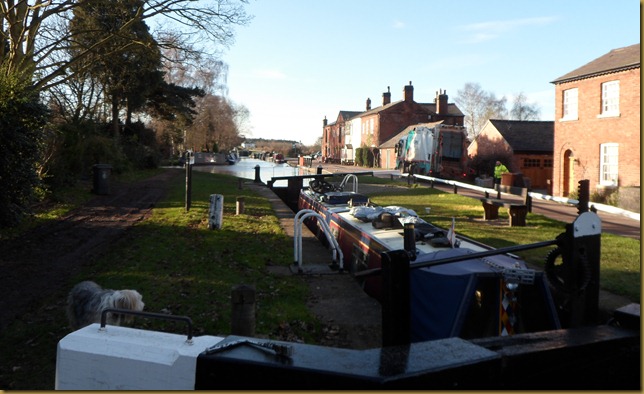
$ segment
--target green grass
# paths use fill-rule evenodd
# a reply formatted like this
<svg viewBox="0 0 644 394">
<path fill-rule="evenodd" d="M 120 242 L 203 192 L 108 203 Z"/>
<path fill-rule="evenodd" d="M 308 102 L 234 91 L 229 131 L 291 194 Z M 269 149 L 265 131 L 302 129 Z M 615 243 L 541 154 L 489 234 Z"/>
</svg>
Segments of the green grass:
<svg viewBox="0 0 644 394">
<path fill-rule="evenodd" d="M 508 215 L 505 209 L 499 209 L 499 217 L 506 220 L 503 224 L 493 225 L 481 220 L 483 213 L 482 205 L 475 199 L 426 187 L 406 187 L 402 189 L 392 189 L 383 194 L 371 196 L 371 200 L 378 205 L 397 205 L 412 209 L 422 218 L 440 227 L 448 228 L 451 224 L 452 218 L 455 218 L 457 233 L 497 248 L 552 240 L 565 231 L 565 223 L 536 214 L 528 213 L 526 227 L 511 227 L 507 225 Z M 624 296 L 635 302 L 640 302 L 641 294 L 641 279 L 640 258 L 641 244 L 639 240 L 603 233 L 601 237 L 601 251 L 600 286 L 607 291 Z M 517 253 L 533 266 L 543 268 L 545 257 L 551 248 L 541 248 Z M 431 207 L 431 213 L 427 216 L 424 207 Z"/>
<path fill-rule="evenodd" d="M 108 288 L 134 288 L 142 292 L 147 311 L 189 316 L 194 321 L 194 335 L 228 335 L 230 331 L 231 310 L 230 297 L 233 287 L 244 284 L 254 286 L 257 293 L 256 336 L 278 339 L 286 336 L 314 344 L 320 339 L 321 324 L 310 314 L 305 305 L 308 289 L 299 276 L 276 276 L 267 270 L 268 265 L 288 265 L 292 263 L 292 240 L 284 234 L 268 200 L 247 189 L 239 190 L 237 177 L 194 172 L 192 203 L 189 213 L 184 210 L 185 185 L 181 177 L 173 182 L 167 198 L 157 204 L 152 216 L 129 230 L 126 237 L 111 246 L 110 250 L 68 283 L 67 289 L 80 280 L 91 279 Z M 360 177 L 359 183 L 393 184 L 406 187 L 387 188 L 386 192 L 371 198 L 376 204 L 397 205 L 413 209 L 423 218 L 443 227 L 449 227 L 453 216 L 459 233 L 496 247 L 530 243 L 553 239 L 564 230 L 564 223 L 529 213 L 527 227 L 492 226 L 481 221 L 483 210 L 477 200 L 418 186 L 407 187 L 403 182 L 371 177 Z M 57 342 L 69 333 L 64 311 L 65 290 L 46 299 L 4 330 L 0 339 L 0 389 L 53 389 Z M 640 242 L 628 238 L 602 234 L 601 286 L 607 290 L 624 295 L 638 303 L 640 298 Z M 208 230 L 209 198 L 210 194 L 222 194 L 224 198 L 224 217 L 221 230 Z M 181 324 L 139 318 L 134 326 L 183 334 L 186 328 Z M 538 249 L 524 254 L 529 263 L 542 266 L 547 250 Z M 245 215 L 235 215 L 237 196 L 245 196 Z M 46 220 L 54 220 L 59 213 L 51 213 Z M 432 207 L 430 216 L 424 213 L 425 206 Z M 63 212 L 81 201 L 71 202 Z M 500 209 L 500 216 L 507 219 L 507 214 Z"/>
<path fill-rule="evenodd" d="M 305 306 L 308 289 L 301 277 L 273 275 L 267 269 L 267 265 L 292 265 L 292 240 L 284 234 L 268 200 L 258 196 L 248 189 L 238 190 L 237 177 L 193 172 L 192 208 L 187 213 L 184 208 L 185 183 L 178 178 L 165 200 L 157 204 L 151 218 L 131 228 L 125 237 L 111 246 L 108 252 L 68 283 L 67 290 L 80 280 L 93 280 L 105 287 L 114 289 L 135 288 L 142 294 L 147 311 L 189 316 L 193 322 L 195 335 L 229 335 L 231 331 L 231 292 L 236 285 L 253 285 L 256 290 L 256 336 L 277 339 L 288 338 L 315 344 L 322 334 L 320 325 Z M 45 300 L 4 330 L 0 343 L 2 358 L 0 365 L 0 389 L 53 389 L 57 342 L 70 332 L 64 310 L 65 290 Z M 222 194 L 224 198 L 224 218 L 221 229 L 211 231 L 208 227 L 209 194 Z M 185 334 L 185 324 L 137 318 L 135 327 Z M 245 214 L 236 216 L 236 196 L 245 196 Z"/>
</svg>

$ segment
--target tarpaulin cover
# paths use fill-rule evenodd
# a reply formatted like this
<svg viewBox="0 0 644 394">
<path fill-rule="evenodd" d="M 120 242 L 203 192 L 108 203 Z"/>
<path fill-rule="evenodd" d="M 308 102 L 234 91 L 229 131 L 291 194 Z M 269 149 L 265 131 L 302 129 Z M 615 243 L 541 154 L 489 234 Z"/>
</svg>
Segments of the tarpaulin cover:
<svg viewBox="0 0 644 394">
<path fill-rule="evenodd" d="M 410 273 L 411 303 L 411 340 L 414 342 L 458 336 L 462 327 L 471 303 L 474 299 L 478 281 L 484 278 L 496 277 L 501 278 L 502 268 L 527 268 L 523 262 L 506 255 L 497 255 L 481 259 L 473 259 L 423 268 L 412 269 Z M 473 253 L 471 250 L 455 248 L 420 256 L 414 263 L 418 263 Z M 498 319 L 498 315 L 494 315 L 490 319 Z M 495 303 L 498 304 L 498 297 Z"/>
</svg>

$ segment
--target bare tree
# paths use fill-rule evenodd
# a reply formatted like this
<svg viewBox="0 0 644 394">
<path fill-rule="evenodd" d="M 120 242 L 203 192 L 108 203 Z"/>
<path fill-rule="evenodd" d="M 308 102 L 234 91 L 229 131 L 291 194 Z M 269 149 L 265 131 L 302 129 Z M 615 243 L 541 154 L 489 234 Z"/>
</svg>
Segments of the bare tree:
<svg viewBox="0 0 644 394">
<path fill-rule="evenodd" d="M 457 91 L 457 95 L 454 100 L 465 115 L 465 124 L 468 130 L 468 138 L 473 139 L 478 135 L 485 124 L 490 118 L 501 119 L 505 119 L 507 111 L 505 107 L 507 100 L 504 96 L 499 99 L 492 93 L 484 91 L 478 83 L 467 82 L 463 89 Z"/>
<path fill-rule="evenodd" d="M 0 43 L 0 63 L 7 64 L 6 72 L 26 71 L 32 75 L 36 89 L 43 90 L 62 83 L 73 77 L 75 73 L 84 72 L 83 67 L 70 68 L 81 61 L 120 35 L 118 31 L 71 57 L 53 56 L 57 52 L 62 51 L 66 52 L 69 44 L 75 38 L 69 29 L 61 29 L 70 19 L 74 9 L 89 0 L 1 0 L 0 5 Z M 247 24 L 251 20 L 244 10 L 245 0 L 145 0 L 130 20 L 125 21 L 120 28 L 127 29 L 134 22 L 154 19 L 157 28 L 153 34 L 157 40 L 160 47 L 174 47 L 177 41 L 165 41 L 164 38 L 178 35 L 188 41 L 195 43 L 189 50 L 205 53 L 212 50 L 206 46 L 229 45 L 233 40 L 233 26 Z M 126 45 L 138 45 L 137 41 L 131 41 Z M 167 32 L 175 32 L 175 34 L 163 34 Z"/>
<path fill-rule="evenodd" d="M 512 107 L 510 111 L 510 119 L 515 120 L 539 120 L 540 113 L 540 109 L 537 104 L 529 103 L 526 95 L 522 92 L 514 97 Z"/>
</svg>

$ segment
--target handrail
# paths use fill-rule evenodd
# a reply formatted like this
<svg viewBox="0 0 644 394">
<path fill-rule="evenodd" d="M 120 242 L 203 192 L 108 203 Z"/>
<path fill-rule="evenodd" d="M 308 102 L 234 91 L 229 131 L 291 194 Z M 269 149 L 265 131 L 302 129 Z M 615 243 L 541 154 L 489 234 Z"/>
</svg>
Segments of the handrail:
<svg viewBox="0 0 644 394">
<path fill-rule="evenodd" d="M 340 271 L 343 271 L 343 254 L 336 239 L 331 233 L 331 231 L 328 225 L 322 216 L 318 213 L 309 209 L 302 209 L 294 217 L 295 226 L 294 224 L 294 249 L 295 261 L 298 266 L 298 271 L 302 272 L 302 232 L 301 227 L 304 220 L 310 217 L 316 217 L 321 225 L 323 232 L 331 246 L 333 261 L 338 261 Z"/>
<path fill-rule="evenodd" d="M 469 184 L 452 180 L 448 180 L 434 177 L 415 174 L 403 173 L 400 177 L 409 177 L 409 176 L 431 182 L 436 182 L 477 191 L 484 193 L 492 193 L 496 194 L 498 190 Z M 588 205 L 594 207 L 599 211 L 615 214 L 631 218 L 632 219 L 640 221 L 640 214 L 621 209 L 616 207 L 590 201 Z M 562 197 L 553 196 L 531 191 L 527 194 L 532 198 L 560 203 L 560 204 L 578 206 L 579 201 L 575 199 L 570 199 Z"/>
<path fill-rule="evenodd" d="M 344 188 L 349 179 L 353 179 L 353 191 L 354 193 L 358 193 L 358 177 L 354 174 L 347 174 L 342 181 L 339 186 L 340 190 L 344 190 Z"/>
<path fill-rule="evenodd" d="M 419 255 L 416 261 L 410 263 L 409 265 L 410 269 L 422 268 L 458 262 L 472 259 L 481 258 L 502 254 L 511 254 L 518 251 L 528 250 L 550 246 L 558 244 L 556 238 L 555 240 L 543 241 L 525 245 L 518 245 L 478 252 L 437 259 L 431 254 Z M 354 277 L 359 278 L 363 278 L 380 275 L 382 271 L 382 267 L 378 267 L 361 271 L 354 274 Z"/>
<path fill-rule="evenodd" d="M 157 319 L 168 320 L 181 321 L 187 324 L 188 333 L 186 342 L 192 343 L 193 333 L 193 324 L 191 318 L 187 316 L 172 315 L 142 311 L 138 311 L 126 309 L 112 308 L 106 308 L 101 313 L 100 330 L 105 330 L 107 319 L 107 313 L 123 314 Z"/>
<path fill-rule="evenodd" d="M 295 178 L 295 179 L 299 178 L 303 179 L 310 178 L 315 178 L 324 177 L 322 178 L 331 177 L 335 177 L 343 174 L 337 173 L 327 173 L 319 174 L 314 174 L 299 175 L 287 176 L 283 176 L 271 177 L 271 179 L 276 181 L 279 180 L 286 180 Z M 363 176 L 373 176 L 373 171 L 361 171 L 359 172 L 351 172 L 350 174 L 358 175 Z"/>
</svg>

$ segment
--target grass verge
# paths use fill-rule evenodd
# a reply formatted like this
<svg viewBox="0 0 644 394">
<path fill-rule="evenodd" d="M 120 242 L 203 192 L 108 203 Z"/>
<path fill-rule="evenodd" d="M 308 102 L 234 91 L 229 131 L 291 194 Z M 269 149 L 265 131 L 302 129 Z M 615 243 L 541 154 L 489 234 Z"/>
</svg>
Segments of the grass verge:
<svg viewBox="0 0 644 394">
<path fill-rule="evenodd" d="M 265 268 L 270 265 L 287 265 L 292 263 L 292 240 L 283 233 L 268 201 L 247 189 L 239 190 L 237 177 L 194 172 L 192 206 L 188 213 L 184 208 L 185 185 L 180 180 L 173 184 L 167 198 L 158 204 L 151 218 L 135 226 L 103 256 L 70 282 L 68 288 L 80 280 L 91 279 L 110 289 L 135 288 L 143 294 L 147 311 L 190 316 L 193 321 L 196 335 L 229 335 L 231 316 L 230 295 L 233 287 L 242 284 L 255 286 L 257 293 L 257 311 L 256 332 L 258 337 L 300 341 L 316 344 L 321 334 L 319 324 L 306 308 L 307 286 L 296 276 L 274 276 Z M 69 333 L 64 310 L 65 292 L 47 298 L 3 331 L 0 341 L 0 389 L 52 390 L 54 386 L 56 347 L 59 340 Z M 469 198 L 422 187 L 391 187 L 383 194 L 371 196 L 374 202 L 381 205 L 398 205 L 413 209 L 423 218 L 443 227 L 449 227 L 454 216 L 459 233 L 496 247 L 537 242 L 554 238 L 564 230 L 564 223 L 533 214 L 528 215 L 528 226 L 522 228 L 488 224 L 479 220 L 483 213 L 479 203 Z M 640 242 L 628 238 L 602 234 L 601 286 L 606 290 L 626 296 L 635 302 L 640 300 Z M 209 230 L 207 225 L 209 195 L 214 193 L 224 195 L 224 219 L 220 230 Z M 137 327 L 179 333 L 185 333 L 185 327 L 171 322 L 141 320 L 134 323 Z M 539 249 L 522 254 L 532 264 L 542 266 L 547 251 Z M 372 177 L 360 177 L 360 183 L 403 184 Z M 245 215 L 235 215 L 237 196 L 245 196 Z M 53 220 L 61 213 L 47 215 L 47 220 Z M 432 207 L 430 216 L 423 212 L 426 206 Z M 74 203 L 69 203 L 62 213 L 73 207 Z M 508 216 L 500 210 L 501 220 Z"/>
<path fill-rule="evenodd" d="M 187 213 L 184 208 L 185 184 L 178 179 L 163 202 L 158 203 L 151 217 L 127 231 L 126 236 L 111 246 L 110 250 L 68 283 L 67 290 L 80 280 L 94 280 L 105 288 L 120 289 L 133 288 L 142 293 L 146 311 L 189 316 L 193 321 L 195 335 L 229 335 L 231 324 L 231 290 L 238 285 L 250 285 L 256 288 L 256 337 L 316 343 L 321 332 L 319 324 L 306 307 L 308 288 L 300 277 L 272 275 L 266 267 L 270 265 L 287 265 L 292 263 L 292 240 L 285 235 L 268 201 L 247 189 L 239 190 L 237 177 L 193 172 L 192 207 Z M 1 338 L 0 389 L 54 389 L 57 342 L 69 333 L 65 312 L 66 291 L 45 299 L 5 329 Z M 211 231 L 208 227 L 209 196 L 214 193 L 224 195 L 224 218 L 221 229 Z M 137 318 L 134 327 L 185 334 L 185 324 Z M 236 196 L 245 196 L 245 215 L 235 215 Z"/>
</svg>

